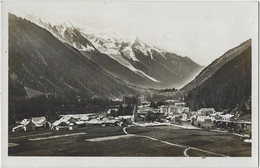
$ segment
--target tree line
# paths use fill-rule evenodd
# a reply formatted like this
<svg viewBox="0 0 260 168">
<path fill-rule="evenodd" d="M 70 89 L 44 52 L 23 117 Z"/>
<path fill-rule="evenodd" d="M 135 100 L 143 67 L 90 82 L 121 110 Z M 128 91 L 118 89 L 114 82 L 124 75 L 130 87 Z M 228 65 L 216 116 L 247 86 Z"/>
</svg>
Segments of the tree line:
<svg viewBox="0 0 260 168">
<path fill-rule="evenodd" d="M 10 96 L 9 99 L 9 113 L 8 111 L 9 117 L 9 124 L 17 122 L 15 121 L 20 121 L 25 118 L 44 116 L 49 120 L 55 120 L 62 114 L 90 113 L 97 113 L 106 112 L 109 108 L 114 108 L 118 109 L 118 115 L 127 115 L 132 114 L 133 106 L 137 101 L 136 97 L 125 97 L 123 102 L 121 101 L 114 101 L 110 99 L 106 98 L 86 98 L 78 96 L 68 99 L 61 96 L 45 95 L 38 95 L 31 98 L 26 98 L 23 96 Z"/>
</svg>

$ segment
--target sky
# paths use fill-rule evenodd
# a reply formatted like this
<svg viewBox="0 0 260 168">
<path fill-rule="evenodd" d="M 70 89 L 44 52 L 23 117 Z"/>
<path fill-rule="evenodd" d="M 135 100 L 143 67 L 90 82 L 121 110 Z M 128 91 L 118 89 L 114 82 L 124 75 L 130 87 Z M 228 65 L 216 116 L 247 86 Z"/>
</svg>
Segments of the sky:
<svg viewBox="0 0 260 168">
<path fill-rule="evenodd" d="M 175 53 L 181 56 L 187 56 L 197 63 L 206 66 L 230 49 L 253 37 L 257 26 L 257 2 L 171 2 L 167 1 L 161 2 L 124 2 L 120 1 L 114 2 L 96 2 L 92 1 L 86 2 L 71 2 L 67 1 L 63 2 L 56 2 L 46 1 L 44 2 L 10 2 L 6 4 L 9 11 L 14 14 L 21 16 L 25 13 L 33 13 L 43 19 L 52 23 L 59 23 L 68 20 L 98 29 L 107 29 L 115 31 L 128 36 L 137 36 L 150 45 L 155 46 L 166 51 Z"/>
</svg>

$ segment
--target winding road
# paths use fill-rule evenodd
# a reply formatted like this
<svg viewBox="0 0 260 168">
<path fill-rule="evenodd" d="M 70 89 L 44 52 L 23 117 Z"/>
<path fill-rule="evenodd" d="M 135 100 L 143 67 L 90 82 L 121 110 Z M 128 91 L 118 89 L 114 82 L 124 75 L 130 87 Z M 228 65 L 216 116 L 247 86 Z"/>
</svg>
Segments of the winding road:
<svg viewBox="0 0 260 168">
<path fill-rule="evenodd" d="M 188 150 L 193 149 L 191 150 L 196 150 L 202 152 L 215 155 L 224 157 L 228 157 L 225 155 L 221 154 L 205 150 L 189 146 L 186 146 L 182 145 L 169 142 L 160 140 L 152 137 L 143 135 L 133 134 L 127 132 L 126 129 L 131 127 L 136 125 L 131 125 L 127 127 L 122 128 L 124 129 L 123 130 L 126 135 L 130 135 L 140 137 L 147 138 L 151 140 L 156 141 L 169 145 L 178 147 L 183 148 L 185 149 L 183 153 L 185 155 L 183 156 L 189 157 L 189 155 L 187 153 Z"/>
</svg>

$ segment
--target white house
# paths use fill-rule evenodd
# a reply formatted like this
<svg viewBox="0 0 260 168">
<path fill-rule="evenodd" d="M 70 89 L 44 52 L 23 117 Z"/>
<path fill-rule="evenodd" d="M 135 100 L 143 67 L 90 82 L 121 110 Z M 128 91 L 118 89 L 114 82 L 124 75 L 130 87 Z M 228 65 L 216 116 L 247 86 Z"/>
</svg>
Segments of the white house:
<svg viewBox="0 0 260 168">
<path fill-rule="evenodd" d="M 222 121 L 231 121 L 234 117 L 235 116 L 230 114 L 226 114 L 224 115 L 219 115 Z"/>
<path fill-rule="evenodd" d="M 205 116 L 210 115 L 215 113 L 215 109 L 213 108 L 200 108 L 202 109 L 198 110 L 198 114 L 204 115 Z"/>
<path fill-rule="evenodd" d="M 212 118 L 209 116 L 198 116 L 197 119 L 198 123 L 199 122 L 212 121 Z"/>
<path fill-rule="evenodd" d="M 172 113 L 176 112 L 174 111 L 175 107 L 173 106 L 169 106 L 168 109 L 168 113 L 172 114 Z"/>
<path fill-rule="evenodd" d="M 213 119 L 218 120 L 220 119 L 220 115 L 224 114 L 222 113 L 224 112 L 216 112 L 210 115 Z"/>
<path fill-rule="evenodd" d="M 35 130 L 39 128 L 41 128 L 45 129 L 50 127 L 51 125 L 52 124 L 48 122 L 44 116 L 42 117 L 34 117 L 30 119 L 25 119 L 20 122 L 20 125 L 17 126 L 12 129 L 12 132 L 20 131 Z"/>
<path fill-rule="evenodd" d="M 172 103 L 170 104 L 175 103 L 179 100 L 169 99 L 164 101 L 167 103 Z"/>
<path fill-rule="evenodd" d="M 186 113 L 190 112 L 190 111 L 189 107 L 178 107 L 177 109 L 177 113 Z"/>
<path fill-rule="evenodd" d="M 173 104 L 177 107 L 185 107 L 185 102 L 179 102 L 177 103 Z"/>
<path fill-rule="evenodd" d="M 31 120 L 33 124 L 34 124 L 36 128 L 41 127 L 46 127 L 51 125 L 47 122 L 47 121 L 45 117 L 44 116 L 42 117 L 33 117 Z"/>
<path fill-rule="evenodd" d="M 29 119 L 25 119 L 20 122 L 20 125 L 17 126 L 13 128 L 12 127 L 12 132 L 21 131 L 26 131 L 27 129 L 28 124 L 29 126 L 30 120 Z"/>
<path fill-rule="evenodd" d="M 188 117 L 188 114 L 186 113 L 182 113 L 182 116 L 181 121 L 187 121 Z"/>
<path fill-rule="evenodd" d="M 168 107 L 163 105 L 164 106 L 160 106 L 160 113 L 167 113 L 168 109 Z"/>
</svg>

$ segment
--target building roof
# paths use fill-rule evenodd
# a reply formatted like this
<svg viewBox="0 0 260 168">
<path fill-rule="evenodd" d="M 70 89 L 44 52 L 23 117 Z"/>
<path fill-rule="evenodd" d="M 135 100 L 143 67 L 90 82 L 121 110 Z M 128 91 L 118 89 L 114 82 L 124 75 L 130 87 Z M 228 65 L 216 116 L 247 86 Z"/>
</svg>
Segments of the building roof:
<svg viewBox="0 0 260 168">
<path fill-rule="evenodd" d="M 222 112 L 214 112 L 216 113 L 210 115 L 214 116 L 223 114 L 223 112 Z"/>
<path fill-rule="evenodd" d="M 231 118 L 235 115 L 230 114 L 226 114 L 224 115 L 220 115 L 221 117 L 226 118 Z"/>
<path fill-rule="evenodd" d="M 75 122 L 77 125 L 85 124 L 85 122 L 83 121 L 79 121 Z"/>
<path fill-rule="evenodd" d="M 82 120 L 86 121 L 90 119 L 90 117 L 88 116 L 83 116 L 79 119 Z"/>
<path fill-rule="evenodd" d="M 93 116 L 91 115 L 96 115 L 96 113 L 89 113 L 85 114 L 73 114 L 59 115 L 62 117 L 66 116 L 71 117 L 78 119 L 84 117 Z"/>
<path fill-rule="evenodd" d="M 124 119 L 131 119 L 133 117 L 131 115 L 127 115 L 125 116 L 119 116 L 119 118 Z"/>
<path fill-rule="evenodd" d="M 211 119 L 211 117 L 207 116 L 198 116 L 198 119 Z"/>
<path fill-rule="evenodd" d="M 186 104 L 185 102 L 179 102 L 174 104 L 175 106 L 182 105 L 182 106 Z"/>
<path fill-rule="evenodd" d="M 38 126 L 39 127 L 44 125 L 47 121 L 45 117 L 44 116 L 42 117 L 33 117 L 32 119 L 32 123 L 36 125 L 34 126 Z"/>
<path fill-rule="evenodd" d="M 164 101 L 167 102 L 175 102 L 179 100 L 169 99 Z"/>
<path fill-rule="evenodd" d="M 30 120 L 29 119 L 25 119 L 20 122 L 21 125 L 25 125 L 25 126 L 29 124 Z"/>
<path fill-rule="evenodd" d="M 114 119 L 110 120 L 106 120 L 108 119 L 102 121 L 104 122 L 101 123 L 109 124 L 113 124 L 119 121 Z"/>
<path fill-rule="evenodd" d="M 12 128 L 13 133 L 15 130 L 23 129 L 24 127 L 24 125 L 19 125 L 17 126 Z"/>
<path fill-rule="evenodd" d="M 58 120 L 57 120 L 51 125 L 56 126 L 57 126 L 61 124 L 61 123 L 65 123 L 69 124 L 70 122 L 69 121 L 72 117 L 68 115 L 69 116 L 66 115 L 64 116 Z"/>
<path fill-rule="evenodd" d="M 210 110 L 215 111 L 215 109 L 213 108 L 202 108 L 198 111 L 202 111 L 200 110 L 205 111 L 203 110 L 207 111 Z"/>
<path fill-rule="evenodd" d="M 91 120 L 86 123 L 93 124 L 102 124 L 102 121 L 95 119 L 93 119 Z"/>
</svg>

